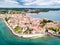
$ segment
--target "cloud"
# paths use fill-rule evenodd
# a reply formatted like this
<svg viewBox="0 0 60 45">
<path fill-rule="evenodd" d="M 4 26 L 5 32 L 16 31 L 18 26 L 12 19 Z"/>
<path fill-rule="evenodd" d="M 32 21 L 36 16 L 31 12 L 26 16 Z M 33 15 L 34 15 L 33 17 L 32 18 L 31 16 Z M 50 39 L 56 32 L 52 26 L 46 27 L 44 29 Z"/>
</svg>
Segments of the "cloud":
<svg viewBox="0 0 60 45">
<path fill-rule="evenodd" d="M 0 0 L 0 7 L 60 7 L 60 0 Z"/>
<path fill-rule="evenodd" d="M 17 4 L 19 3 L 14 0 L 8 0 L 10 1 L 6 0 L 2 0 L 1 2 L 0 0 L 0 7 L 19 7 L 21 5 Z"/>
<path fill-rule="evenodd" d="M 23 4 L 21 5 L 49 5 L 60 4 L 60 0 L 48 0 L 50 1 L 46 0 L 28 0 L 30 1 L 26 0 L 18 0 L 19 4 L 20 3 L 22 2 Z"/>
</svg>

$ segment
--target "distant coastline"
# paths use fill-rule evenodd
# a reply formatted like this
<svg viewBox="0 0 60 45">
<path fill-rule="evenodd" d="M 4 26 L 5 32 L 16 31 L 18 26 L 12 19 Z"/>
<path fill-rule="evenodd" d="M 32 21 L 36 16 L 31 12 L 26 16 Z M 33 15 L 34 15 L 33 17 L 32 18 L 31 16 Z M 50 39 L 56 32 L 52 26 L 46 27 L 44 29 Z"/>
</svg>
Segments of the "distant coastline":
<svg viewBox="0 0 60 45">
<path fill-rule="evenodd" d="M 60 10 L 60 8 L 0 8 L 0 14 L 19 14 L 23 12 L 24 13 L 28 12 L 33 13 L 45 12 L 52 11 L 56 11 Z"/>
</svg>

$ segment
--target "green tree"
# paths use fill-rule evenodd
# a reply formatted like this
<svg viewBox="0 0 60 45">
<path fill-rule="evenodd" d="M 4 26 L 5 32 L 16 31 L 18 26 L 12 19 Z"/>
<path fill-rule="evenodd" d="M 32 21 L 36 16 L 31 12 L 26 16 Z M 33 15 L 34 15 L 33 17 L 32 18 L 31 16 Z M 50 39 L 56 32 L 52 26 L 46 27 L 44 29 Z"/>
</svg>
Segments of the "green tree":
<svg viewBox="0 0 60 45">
<path fill-rule="evenodd" d="M 59 32 L 59 29 L 58 28 L 54 28 L 52 27 L 48 29 L 52 30 L 56 32 Z"/>
<path fill-rule="evenodd" d="M 18 33 L 22 33 L 22 28 L 18 26 L 17 25 L 14 29 L 14 31 Z"/>
</svg>

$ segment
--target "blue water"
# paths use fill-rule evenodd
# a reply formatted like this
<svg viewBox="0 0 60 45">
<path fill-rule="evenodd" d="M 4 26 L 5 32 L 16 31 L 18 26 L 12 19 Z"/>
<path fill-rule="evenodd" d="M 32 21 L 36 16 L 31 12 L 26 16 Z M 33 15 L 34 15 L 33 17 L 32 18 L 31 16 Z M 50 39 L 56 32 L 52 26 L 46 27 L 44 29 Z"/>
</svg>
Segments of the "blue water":
<svg viewBox="0 0 60 45">
<path fill-rule="evenodd" d="M 36 38 L 36 39 L 33 38 L 33 39 L 30 39 L 29 38 L 27 39 L 27 38 L 20 38 L 20 37 L 18 37 L 12 34 L 12 32 L 10 30 L 6 25 L 2 19 L 0 19 L 0 45 L 60 45 L 60 38 L 51 36 L 50 37 Z M 49 13 L 50 16 L 49 17 L 51 17 L 51 19 L 55 19 L 55 18 L 58 18 L 56 20 L 59 21 L 60 19 L 59 16 L 60 16 L 60 14 L 59 13 L 60 11 L 57 12 L 55 13 L 55 16 L 53 16 Z M 41 18 L 45 16 L 42 16 L 43 14 L 46 14 L 47 12 L 46 13 L 42 12 L 43 14 L 40 14 L 42 17 Z M 34 17 L 36 16 L 36 18 L 40 16 L 36 16 L 36 15 L 33 16 Z M 51 12 L 54 15 L 54 14 Z M 55 17 L 55 16 L 57 16 Z M 46 15 L 45 15 L 46 16 Z M 48 15 L 47 15 L 48 16 Z M 52 18 L 53 17 L 53 18 Z"/>
<path fill-rule="evenodd" d="M 34 14 L 30 13 L 28 13 L 26 14 L 33 18 L 40 18 L 44 19 L 45 18 L 55 21 L 60 21 L 60 9 L 59 11 L 55 11 L 43 12 L 37 13 L 39 14 L 33 13 Z"/>
</svg>

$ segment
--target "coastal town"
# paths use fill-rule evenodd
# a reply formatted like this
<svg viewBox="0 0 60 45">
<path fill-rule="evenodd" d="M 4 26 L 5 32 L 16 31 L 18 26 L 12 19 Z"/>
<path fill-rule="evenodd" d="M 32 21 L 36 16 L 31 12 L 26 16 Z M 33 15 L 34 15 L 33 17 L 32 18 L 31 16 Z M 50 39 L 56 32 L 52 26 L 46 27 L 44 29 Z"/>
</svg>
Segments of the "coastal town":
<svg viewBox="0 0 60 45">
<path fill-rule="evenodd" d="M 60 36 L 60 22 L 59 21 L 55 21 L 47 19 L 35 18 L 33 18 L 27 15 L 29 14 L 26 13 L 36 13 L 38 11 L 36 10 L 17 10 L 19 11 L 13 10 L 1 10 L 0 13 L 0 19 L 3 19 L 5 23 L 7 26 L 8 28 L 9 26 L 9 28 L 12 32 L 13 34 L 18 36 L 21 37 L 44 37 L 46 35 L 56 35 Z M 44 12 L 43 10 L 39 10 L 38 12 L 42 12 L 40 11 Z M 47 10 L 45 10 L 46 13 Z"/>
<path fill-rule="evenodd" d="M 3 14 L 0 15 L 1 18 L 3 18 L 6 24 L 10 29 L 13 33 L 14 34 L 20 37 L 43 37 L 48 34 L 51 35 L 49 34 L 58 35 L 60 34 L 60 25 L 59 27 L 60 23 L 60 22 L 55 22 L 51 20 L 47 19 L 33 18 L 29 17 L 26 13 L 22 13 L 20 14 L 7 14 L 3 16 Z"/>
</svg>

